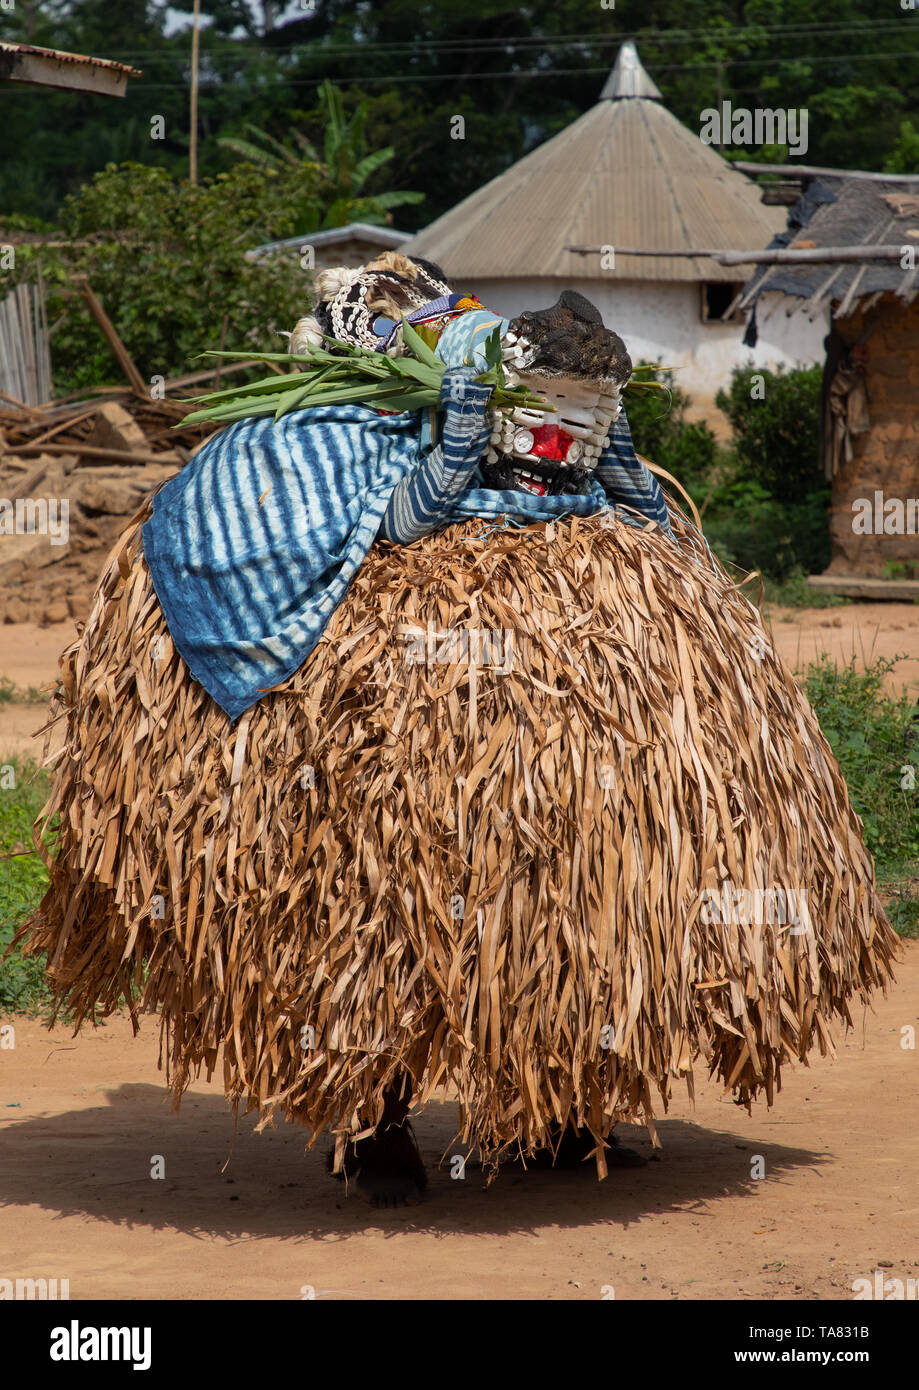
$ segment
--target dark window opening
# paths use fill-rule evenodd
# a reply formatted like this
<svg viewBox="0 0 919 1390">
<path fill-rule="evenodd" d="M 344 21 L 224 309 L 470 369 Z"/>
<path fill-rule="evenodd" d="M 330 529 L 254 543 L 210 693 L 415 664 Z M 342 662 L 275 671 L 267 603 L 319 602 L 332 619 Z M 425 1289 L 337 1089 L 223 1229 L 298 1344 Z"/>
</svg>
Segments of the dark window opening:
<svg viewBox="0 0 919 1390">
<path fill-rule="evenodd" d="M 729 312 L 742 287 L 741 283 L 727 282 L 706 282 L 701 285 L 701 314 L 703 322 L 726 322 L 734 320 L 738 317 L 736 312 Z"/>
</svg>

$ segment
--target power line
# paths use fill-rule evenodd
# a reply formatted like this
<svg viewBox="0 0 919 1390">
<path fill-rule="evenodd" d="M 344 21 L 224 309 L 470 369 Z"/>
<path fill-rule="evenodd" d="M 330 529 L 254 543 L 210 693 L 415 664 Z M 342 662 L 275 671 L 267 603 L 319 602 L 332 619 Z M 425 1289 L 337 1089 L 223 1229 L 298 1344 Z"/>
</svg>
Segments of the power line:
<svg viewBox="0 0 919 1390">
<path fill-rule="evenodd" d="M 459 80 L 466 81 L 512 78 L 545 80 L 550 77 L 608 75 L 609 69 L 605 67 L 534 69 L 444 74 L 356 75 L 351 80 L 357 85 L 376 83 L 396 84 Z M 915 51 L 842 55 L 799 55 L 786 59 L 714 60 L 688 64 L 657 65 L 655 71 L 698 72 L 706 68 L 757 67 L 789 66 L 801 63 L 809 64 L 871 61 L 918 58 L 919 52 Z M 229 89 L 235 91 L 245 88 L 256 89 L 262 86 L 279 86 L 300 87 L 317 86 L 327 79 L 323 76 L 312 78 L 286 78 L 281 76 L 264 83 L 237 78 Z M 143 83 L 143 92 L 188 89 L 186 82 Z M 219 84 L 222 80 L 217 74 L 210 83 L 206 73 L 202 73 L 202 86 Z M 0 95 L 12 94 L 0 88 Z"/>
<path fill-rule="evenodd" d="M 669 30 L 663 33 L 634 32 L 609 34 L 589 33 L 570 35 L 518 36 L 430 40 L 418 39 L 324 44 L 321 39 L 302 38 L 285 45 L 257 45 L 242 40 L 220 47 L 207 47 L 208 56 L 259 56 L 280 57 L 311 47 L 317 49 L 317 56 L 352 56 L 356 53 L 375 54 L 473 53 L 528 47 L 542 49 L 583 45 L 606 47 L 617 46 L 628 40 L 639 41 L 645 46 L 658 47 L 704 39 L 719 43 L 728 42 L 742 43 L 770 36 L 792 38 L 867 33 L 900 29 L 909 22 L 905 11 L 902 19 L 852 21 L 846 24 L 816 22 L 796 25 L 763 25 L 729 26 L 723 29 Z M 144 59 L 185 60 L 177 38 L 176 49 L 141 49 L 116 51 L 113 56 L 116 61 L 129 58 Z"/>
</svg>

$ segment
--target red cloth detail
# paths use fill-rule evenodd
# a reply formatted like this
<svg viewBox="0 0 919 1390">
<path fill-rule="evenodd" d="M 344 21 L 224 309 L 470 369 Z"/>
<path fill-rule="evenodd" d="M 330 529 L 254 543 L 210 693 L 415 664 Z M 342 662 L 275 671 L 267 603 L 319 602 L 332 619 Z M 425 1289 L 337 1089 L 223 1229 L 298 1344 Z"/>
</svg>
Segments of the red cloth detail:
<svg viewBox="0 0 919 1390">
<path fill-rule="evenodd" d="M 566 459 L 569 448 L 573 441 L 572 436 L 554 424 L 547 424 L 532 431 L 534 443 L 531 453 L 538 456 L 554 460 L 562 461 Z"/>
</svg>

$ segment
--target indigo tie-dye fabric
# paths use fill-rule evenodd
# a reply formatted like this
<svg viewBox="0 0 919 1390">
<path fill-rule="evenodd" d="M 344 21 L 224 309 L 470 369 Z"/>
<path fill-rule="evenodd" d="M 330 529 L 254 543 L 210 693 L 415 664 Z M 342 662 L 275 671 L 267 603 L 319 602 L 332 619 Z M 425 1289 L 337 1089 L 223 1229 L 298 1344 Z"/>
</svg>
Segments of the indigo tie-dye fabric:
<svg viewBox="0 0 919 1390">
<path fill-rule="evenodd" d="M 477 485 L 477 469 L 490 433 L 485 413 L 490 392 L 471 380 L 482 369 L 484 341 L 496 325 L 503 335 L 508 321 L 477 310 L 451 322 L 442 335 L 438 351 L 451 369 L 444 375 L 440 443 L 433 447 L 426 411 L 384 416 L 360 406 L 328 406 L 293 412 L 276 421 L 260 418 L 241 421 L 213 436 L 184 469 L 158 492 L 143 532 L 145 556 L 172 638 L 193 675 L 233 720 L 294 672 L 311 653 L 377 535 L 406 544 L 452 521 L 482 516 L 522 524 L 570 515 L 587 515 L 616 504 L 669 530 L 666 505 L 656 480 L 636 457 L 623 411 L 594 476 L 591 494 L 541 497 L 518 491 L 493 491 Z"/>
</svg>

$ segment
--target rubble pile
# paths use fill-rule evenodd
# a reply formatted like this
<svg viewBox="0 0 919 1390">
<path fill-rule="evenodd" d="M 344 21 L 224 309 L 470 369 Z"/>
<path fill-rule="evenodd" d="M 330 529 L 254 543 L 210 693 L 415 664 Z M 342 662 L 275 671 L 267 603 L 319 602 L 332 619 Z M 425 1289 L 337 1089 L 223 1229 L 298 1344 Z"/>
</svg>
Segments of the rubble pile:
<svg viewBox="0 0 919 1390">
<path fill-rule="evenodd" d="M 0 395 L 0 622 L 42 624 L 87 617 L 91 596 L 109 550 L 144 500 L 183 466 L 214 426 L 175 428 L 189 407 L 168 393 L 192 384 L 185 378 L 169 384 L 159 400 L 129 388 L 30 407 Z"/>
</svg>

